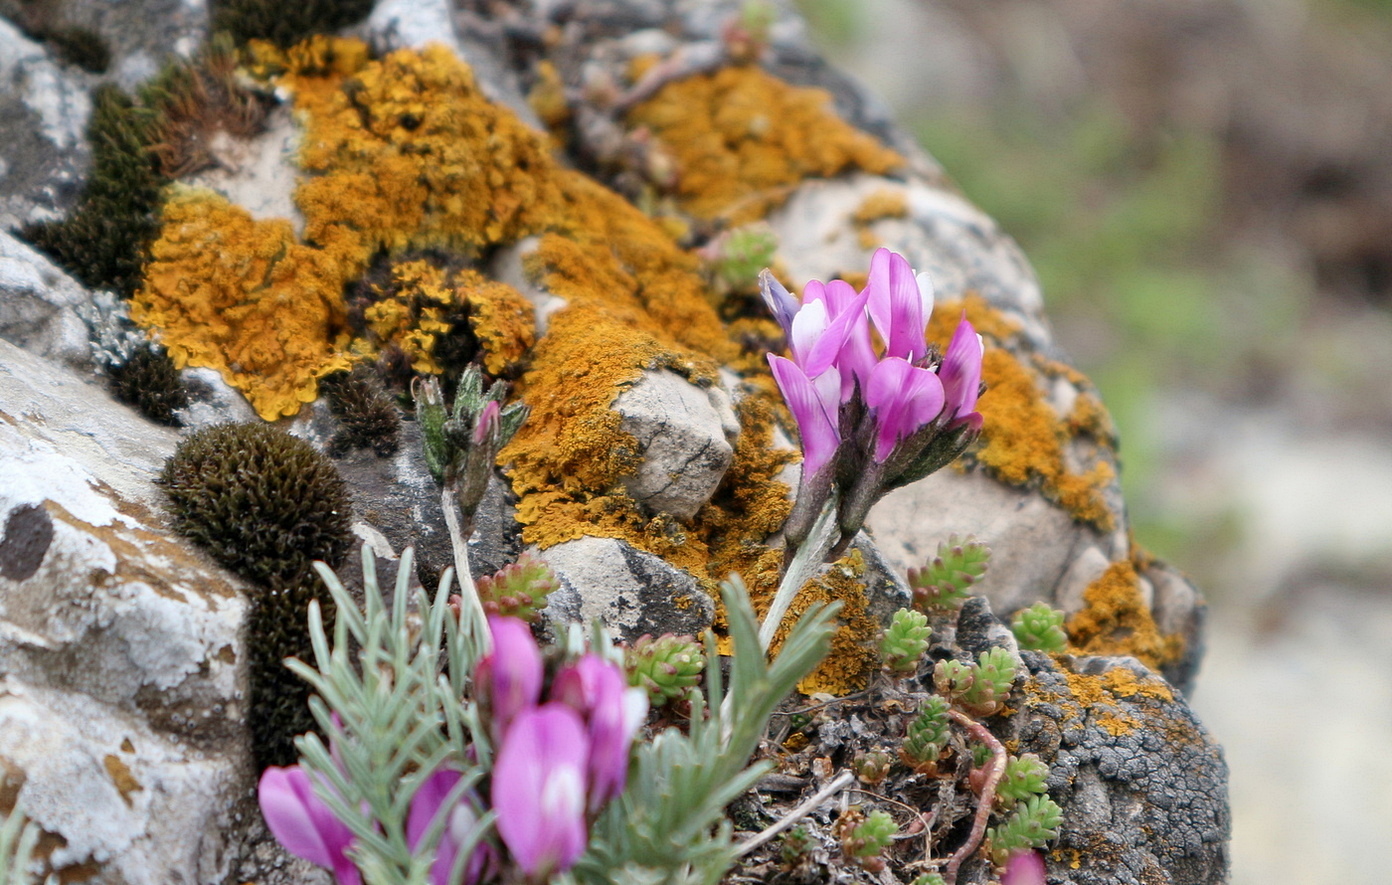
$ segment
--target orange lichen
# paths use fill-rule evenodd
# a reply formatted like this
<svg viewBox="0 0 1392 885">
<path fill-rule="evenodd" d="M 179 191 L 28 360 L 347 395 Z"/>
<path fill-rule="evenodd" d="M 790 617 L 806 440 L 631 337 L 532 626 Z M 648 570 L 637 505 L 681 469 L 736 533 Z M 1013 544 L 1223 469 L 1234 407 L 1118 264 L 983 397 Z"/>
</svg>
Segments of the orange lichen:
<svg viewBox="0 0 1392 885">
<path fill-rule="evenodd" d="M 1084 608 L 1069 619 L 1065 626 L 1072 647 L 1080 653 L 1094 655 L 1132 655 L 1154 670 L 1180 658 L 1184 649 L 1184 639 L 1178 635 L 1162 635 L 1142 597 L 1138 575 L 1132 562 L 1124 560 L 1113 564 L 1084 590 Z"/>
<path fill-rule="evenodd" d="M 346 77 L 337 69 L 327 77 L 313 64 L 293 66 L 278 81 L 291 90 L 306 125 L 298 162 L 310 175 L 298 187 L 295 200 L 305 217 L 305 238 L 349 261 L 365 262 L 375 251 L 438 246 L 470 251 L 544 230 L 564 207 L 552 160 L 541 137 L 509 112 L 489 102 L 476 87 L 471 71 L 442 45 L 432 45 L 420 50 L 400 50 L 374 62 L 364 61 Z"/>
<path fill-rule="evenodd" d="M 683 210 L 700 219 L 721 218 L 735 225 L 759 219 L 786 198 L 791 186 L 808 177 L 829 177 L 857 169 L 881 175 L 903 165 L 905 159 L 869 135 L 852 127 L 830 110 L 831 96 L 821 89 L 795 87 L 753 66 L 737 66 L 671 83 L 628 113 L 629 128 L 645 127 L 678 165 L 673 191 Z"/>
<path fill-rule="evenodd" d="M 832 638 L 832 651 L 816 669 L 799 683 L 798 689 L 805 694 L 825 693 L 840 696 L 864 688 L 870 676 L 881 664 L 875 641 L 883 628 L 869 615 L 864 582 L 865 564 L 858 550 L 853 550 L 849 555 L 834 563 L 820 576 L 808 582 L 800 591 L 774 638 L 771 649 L 776 652 L 799 617 L 812 605 L 840 601 L 842 606 L 837 618 L 841 625 Z"/>
<path fill-rule="evenodd" d="M 341 292 L 346 278 L 343 267 L 322 251 L 296 243 L 289 221 L 259 221 L 211 190 L 178 189 L 164 204 L 160 238 L 153 244 L 143 286 L 131 301 L 131 316 L 140 325 L 157 330 L 176 366 L 214 367 L 228 383 L 243 391 L 260 416 L 268 421 L 294 413 L 317 396 L 317 378 L 348 367 L 348 360 L 339 351 L 347 339 Z"/>
<path fill-rule="evenodd" d="M 444 269 L 424 259 L 413 259 L 392 265 L 389 283 L 369 286 L 376 300 L 361 310 L 367 333 L 353 343 L 355 354 L 375 358 L 385 347 L 397 347 L 411 360 L 412 370 L 425 374 L 438 374 L 446 370 L 437 357 L 437 344 L 457 334 L 457 326 L 466 318 L 480 346 L 485 369 L 492 374 L 499 375 L 517 363 L 534 342 L 534 310 L 529 302 L 511 286 L 490 280 L 475 271 Z"/>
<path fill-rule="evenodd" d="M 1021 361 L 1005 346 L 1018 333 L 1019 325 L 990 306 L 982 297 L 972 295 L 960 302 L 945 302 L 935 309 L 929 329 L 929 340 L 945 348 L 963 310 L 987 343 L 983 361 L 983 378 L 989 391 L 979 400 L 978 410 L 983 416 L 982 442 L 974 454 L 978 462 L 1003 483 L 1020 486 L 1036 485 L 1046 497 L 1058 503 L 1076 519 L 1106 531 L 1115 526 L 1115 517 L 1102 493 L 1116 476 L 1111 463 L 1100 456 L 1082 474 L 1069 471 L 1065 447 L 1084 429 L 1061 418 L 1045 399 L 1042 388 L 1049 377 L 1041 367 Z"/>
<path fill-rule="evenodd" d="M 877 239 L 870 228 L 873 223 L 882 219 L 907 217 L 909 210 L 906 193 L 901 189 L 882 188 L 869 194 L 852 214 L 850 220 L 857 233 L 859 243 L 863 249 L 872 250 L 879 244 Z"/>
</svg>

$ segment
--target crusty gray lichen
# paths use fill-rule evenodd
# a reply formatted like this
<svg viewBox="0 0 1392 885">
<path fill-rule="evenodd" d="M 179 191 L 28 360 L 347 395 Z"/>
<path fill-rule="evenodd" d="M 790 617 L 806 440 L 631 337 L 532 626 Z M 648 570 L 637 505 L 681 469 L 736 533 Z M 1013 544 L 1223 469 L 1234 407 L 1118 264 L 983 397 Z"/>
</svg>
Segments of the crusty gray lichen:
<svg viewBox="0 0 1392 885">
<path fill-rule="evenodd" d="M 1053 658 L 1037 652 L 1022 653 L 1030 674 L 1019 719 L 1019 752 L 1036 752 L 1050 767 L 1049 792 L 1065 809 L 1063 827 L 1052 851 L 1050 871 L 1060 885 L 1212 885 L 1226 881 L 1231 822 L 1227 793 L 1227 767 L 1222 753 L 1179 694 L 1171 692 L 1164 682 L 1130 658 Z M 1083 860 L 1078 869 L 1069 869 L 1075 859 Z"/>
</svg>

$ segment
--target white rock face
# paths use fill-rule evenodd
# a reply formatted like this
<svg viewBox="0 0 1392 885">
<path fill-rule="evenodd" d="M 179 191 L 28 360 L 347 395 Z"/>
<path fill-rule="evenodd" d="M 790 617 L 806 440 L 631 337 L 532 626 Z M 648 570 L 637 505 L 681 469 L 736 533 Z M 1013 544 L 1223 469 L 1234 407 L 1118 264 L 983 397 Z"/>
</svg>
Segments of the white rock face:
<svg viewBox="0 0 1392 885">
<path fill-rule="evenodd" d="M 792 281 L 799 289 L 808 279 L 829 279 L 847 271 L 863 271 L 868 265 L 866 251 L 850 218 L 872 196 L 890 194 L 902 198 L 907 212 L 906 217 L 887 217 L 869 223 L 868 230 L 877 242 L 905 255 L 917 271 L 930 273 L 940 297 L 960 297 L 969 290 L 1034 316 L 1042 316 L 1042 299 L 1035 275 L 1017 246 L 1001 233 L 994 220 L 959 195 L 919 180 L 904 182 L 864 174 L 829 180 L 810 180 L 800 184 L 788 201 L 766 219 L 778 238 L 780 254 L 794 272 Z"/>
<path fill-rule="evenodd" d="M 84 366 L 90 363 L 87 327 L 76 310 L 87 302 L 89 295 L 80 285 L 40 253 L 0 229 L 0 337 L 40 355 L 76 366 Z"/>
<path fill-rule="evenodd" d="M 890 492 L 872 510 L 865 524 L 879 549 L 898 572 L 923 565 L 935 555 L 937 545 L 953 533 L 973 535 L 993 550 L 989 571 L 972 590 L 990 598 L 992 609 L 1002 617 L 1043 598 L 1065 603 L 1054 594 L 1066 586 L 1069 605 L 1081 608 L 1081 591 L 1113 561 L 1126 555 L 1125 535 L 1103 537 L 1036 493 L 1006 486 L 980 473 L 961 474 L 944 469 L 906 487 Z"/>
<path fill-rule="evenodd" d="M 700 589 L 694 577 L 657 557 L 638 550 L 618 539 L 586 537 L 531 552 L 546 562 L 559 576 L 562 585 L 550 595 L 547 616 L 558 633 L 563 623 L 587 624 L 599 617 L 617 638 L 628 642 L 645 634 L 660 635 L 667 632 L 697 635 L 710 626 L 714 612 L 713 600 Z"/>
<path fill-rule="evenodd" d="M 701 389 L 671 371 L 648 372 L 639 382 L 616 399 L 612 408 L 622 416 L 621 428 L 636 438 L 642 450 L 642 463 L 635 475 L 627 479 L 628 492 L 638 501 L 654 511 L 669 513 L 680 519 L 690 519 L 709 500 L 732 461 L 739 427 L 727 394 L 719 388 Z"/>
<path fill-rule="evenodd" d="M 252 775 L 245 729 L 245 658 L 239 632 L 247 608 L 238 583 L 161 528 L 153 477 L 178 440 L 176 433 L 145 421 L 61 367 L 0 341 L 0 703 L 0 772 L 35 822 L 60 841 L 46 860 L 52 869 L 95 866 L 97 883 L 222 883 L 238 853 L 228 841 L 235 804 L 247 794 Z"/>
</svg>

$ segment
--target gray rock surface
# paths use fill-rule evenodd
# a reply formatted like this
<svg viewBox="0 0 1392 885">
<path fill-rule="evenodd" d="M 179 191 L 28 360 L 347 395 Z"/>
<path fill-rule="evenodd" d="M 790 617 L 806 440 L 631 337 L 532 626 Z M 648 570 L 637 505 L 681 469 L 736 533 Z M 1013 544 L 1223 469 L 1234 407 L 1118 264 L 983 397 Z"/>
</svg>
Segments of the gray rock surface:
<svg viewBox="0 0 1392 885">
<path fill-rule="evenodd" d="M 638 441 L 642 460 L 637 472 L 625 481 L 632 498 L 654 511 L 668 513 L 682 520 L 690 519 L 710 499 L 732 460 L 740 428 L 727 395 L 718 387 L 701 389 L 671 371 L 647 372 L 639 382 L 622 393 L 613 403 L 613 410 L 622 416 L 621 427 Z"/>
<path fill-rule="evenodd" d="M 91 359 L 89 341 L 91 334 L 79 313 L 91 298 L 85 289 L 39 252 L 0 229 L 0 337 L 41 356 L 76 366 L 90 365 Z"/>
<path fill-rule="evenodd" d="M 714 603 L 689 574 L 618 539 L 587 537 L 555 545 L 542 551 L 532 551 L 555 571 L 562 585 L 550 595 L 546 616 L 559 636 L 561 623 L 589 624 L 592 619 L 600 618 L 619 640 L 632 641 L 647 633 L 656 636 L 666 633 L 698 635 L 710 626 L 714 613 Z"/>
</svg>

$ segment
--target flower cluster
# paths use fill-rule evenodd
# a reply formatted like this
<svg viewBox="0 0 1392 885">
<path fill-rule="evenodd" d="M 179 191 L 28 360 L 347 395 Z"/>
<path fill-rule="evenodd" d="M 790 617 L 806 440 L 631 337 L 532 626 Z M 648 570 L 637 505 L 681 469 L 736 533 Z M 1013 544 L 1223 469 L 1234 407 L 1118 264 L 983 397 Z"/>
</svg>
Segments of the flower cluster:
<svg viewBox="0 0 1392 885">
<path fill-rule="evenodd" d="M 979 433 L 983 418 L 974 410 L 981 390 L 982 341 L 964 315 L 943 354 L 926 343 L 925 331 L 933 306 L 933 289 L 926 274 L 915 274 L 905 257 L 881 247 L 872 257 L 868 285 L 858 293 L 846 281 L 808 282 L 800 304 L 767 270 L 759 276 L 762 296 L 787 336 L 792 359 L 770 354 L 772 372 L 798 426 L 804 454 L 803 473 L 795 507 L 784 530 L 792 547 L 804 541 L 834 490 L 839 491 L 837 523 L 843 545 L 856 534 L 872 504 L 887 491 L 920 479 L 955 459 Z M 877 351 L 872 330 L 884 344 Z"/>
<path fill-rule="evenodd" d="M 460 772 L 442 765 L 421 782 L 410 802 L 404 834 L 411 852 L 425 852 L 434 846 L 428 873 L 431 885 L 462 881 L 471 885 L 492 877 L 500 868 L 504 855 L 485 836 L 485 820 L 496 820 L 497 833 L 509 859 L 527 879 L 536 881 L 573 866 L 587 846 L 589 822 L 609 800 L 624 790 L 633 740 L 647 713 L 647 692 L 629 688 L 622 668 L 590 651 L 562 667 L 553 678 L 548 698 L 541 700 L 545 671 L 542 654 L 524 621 L 496 616 L 489 619 L 493 651 L 479 661 L 473 679 L 495 753 L 486 803 Z M 291 853 L 332 870 L 340 885 L 359 885 L 363 881 L 354 832 L 315 791 L 310 772 L 299 766 L 266 769 L 260 780 L 259 801 L 270 831 Z"/>
</svg>

